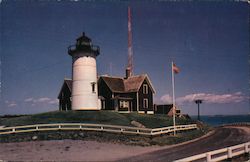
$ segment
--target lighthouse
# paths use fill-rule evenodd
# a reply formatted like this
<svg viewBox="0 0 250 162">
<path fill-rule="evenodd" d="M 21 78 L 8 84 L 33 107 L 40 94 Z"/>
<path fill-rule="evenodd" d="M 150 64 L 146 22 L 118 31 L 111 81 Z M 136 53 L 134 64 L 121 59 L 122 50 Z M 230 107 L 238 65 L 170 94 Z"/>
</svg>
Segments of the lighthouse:
<svg viewBox="0 0 250 162">
<path fill-rule="evenodd" d="M 72 58 L 72 92 L 71 96 L 72 106 L 72 110 L 101 110 L 98 106 L 97 82 L 97 78 L 96 57 L 100 54 L 100 50 L 99 46 L 96 46 L 92 45 L 92 43 L 91 39 L 84 35 L 86 34 L 84 33 L 76 40 L 76 44 L 68 47 L 68 53 Z"/>
</svg>

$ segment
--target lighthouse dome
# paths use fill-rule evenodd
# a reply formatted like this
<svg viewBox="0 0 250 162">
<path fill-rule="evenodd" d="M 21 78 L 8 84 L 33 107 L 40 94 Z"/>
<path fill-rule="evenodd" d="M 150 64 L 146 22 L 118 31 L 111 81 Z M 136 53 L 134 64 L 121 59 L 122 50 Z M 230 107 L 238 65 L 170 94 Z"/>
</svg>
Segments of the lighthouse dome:
<svg viewBox="0 0 250 162">
<path fill-rule="evenodd" d="M 68 49 L 68 54 L 72 56 L 78 53 L 84 53 L 88 55 L 89 56 L 95 57 L 99 55 L 100 51 L 100 50 L 99 46 L 92 45 L 92 42 L 90 38 L 86 36 L 84 32 L 83 32 L 81 37 L 80 35 L 80 37 L 76 39 L 76 44 L 74 45 L 69 46 Z"/>
</svg>

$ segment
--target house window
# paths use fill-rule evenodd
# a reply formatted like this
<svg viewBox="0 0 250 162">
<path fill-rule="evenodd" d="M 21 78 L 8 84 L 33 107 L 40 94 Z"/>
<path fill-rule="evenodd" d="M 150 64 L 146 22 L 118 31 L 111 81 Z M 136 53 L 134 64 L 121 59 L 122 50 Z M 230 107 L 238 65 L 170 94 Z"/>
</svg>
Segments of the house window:
<svg viewBox="0 0 250 162">
<path fill-rule="evenodd" d="M 96 83 L 94 82 L 91 83 L 92 89 L 92 93 L 96 93 Z"/>
<path fill-rule="evenodd" d="M 143 84 L 143 94 L 148 94 L 148 85 L 147 84 Z"/>
<path fill-rule="evenodd" d="M 120 108 L 129 108 L 129 101 L 120 101 Z"/>
<path fill-rule="evenodd" d="M 144 108 L 148 108 L 148 99 L 146 98 L 144 99 L 143 100 L 143 106 Z"/>
</svg>

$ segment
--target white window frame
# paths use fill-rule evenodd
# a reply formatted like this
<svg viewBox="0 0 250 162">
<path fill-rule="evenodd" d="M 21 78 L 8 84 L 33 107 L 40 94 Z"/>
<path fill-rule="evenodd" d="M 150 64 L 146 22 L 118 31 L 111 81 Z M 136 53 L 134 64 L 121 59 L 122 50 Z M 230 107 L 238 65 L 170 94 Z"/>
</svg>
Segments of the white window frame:
<svg viewBox="0 0 250 162">
<path fill-rule="evenodd" d="M 148 108 L 148 100 L 149 99 L 145 98 L 143 100 L 143 108 Z"/>
<path fill-rule="evenodd" d="M 119 104 L 120 104 L 120 108 L 129 108 L 129 101 L 127 101 L 121 100 Z"/>
<path fill-rule="evenodd" d="M 148 85 L 147 84 L 143 84 L 143 94 L 148 94 Z"/>
</svg>

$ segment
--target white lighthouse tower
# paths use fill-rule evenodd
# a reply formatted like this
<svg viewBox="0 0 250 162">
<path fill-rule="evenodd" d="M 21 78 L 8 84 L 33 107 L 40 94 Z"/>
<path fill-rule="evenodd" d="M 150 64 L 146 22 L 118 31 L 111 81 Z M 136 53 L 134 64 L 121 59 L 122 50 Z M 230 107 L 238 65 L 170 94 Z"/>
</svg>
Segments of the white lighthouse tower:
<svg viewBox="0 0 250 162">
<path fill-rule="evenodd" d="M 99 110 L 100 108 L 98 107 L 97 80 L 96 58 L 99 54 L 99 47 L 97 46 L 92 45 L 91 39 L 84 35 L 86 34 L 84 33 L 83 32 L 82 36 L 77 39 L 76 45 L 69 46 L 68 50 L 68 54 L 73 57 L 72 58 L 72 110 Z"/>
</svg>

